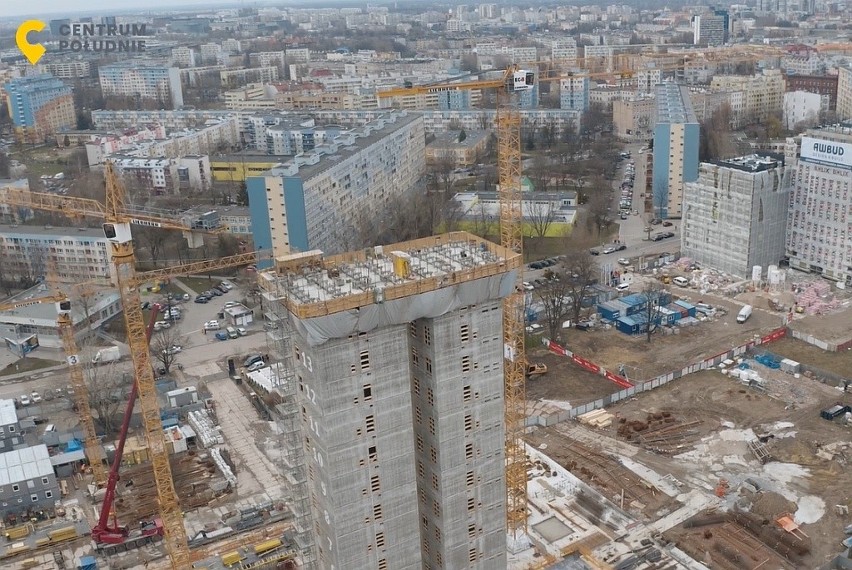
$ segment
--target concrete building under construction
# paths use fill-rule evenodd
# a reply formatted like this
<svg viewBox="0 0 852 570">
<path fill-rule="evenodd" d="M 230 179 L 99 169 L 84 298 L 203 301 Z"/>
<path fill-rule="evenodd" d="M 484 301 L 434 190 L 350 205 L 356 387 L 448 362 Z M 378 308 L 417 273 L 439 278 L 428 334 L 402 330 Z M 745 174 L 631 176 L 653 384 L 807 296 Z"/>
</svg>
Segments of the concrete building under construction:
<svg viewBox="0 0 852 570">
<path fill-rule="evenodd" d="M 261 273 L 265 316 L 272 324 L 273 345 L 293 374 L 285 380 L 293 399 L 288 418 L 298 416 L 298 444 L 292 450 L 293 459 L 304 449 L 305 484 L 295 470 L 293 494 L 309 504 L 295 519 L 310 517 L 310 542 L 314 543 L 315 567 L 399 569 L 452 568 L 492 569 L 506 566 L 506 501 L 502 318 L 502 299 L 513 291 L 521 256 L 465 232 L 454 233 L 329 257 L 316 250 L 276 258 L 277 271 Z"/>
</svg>

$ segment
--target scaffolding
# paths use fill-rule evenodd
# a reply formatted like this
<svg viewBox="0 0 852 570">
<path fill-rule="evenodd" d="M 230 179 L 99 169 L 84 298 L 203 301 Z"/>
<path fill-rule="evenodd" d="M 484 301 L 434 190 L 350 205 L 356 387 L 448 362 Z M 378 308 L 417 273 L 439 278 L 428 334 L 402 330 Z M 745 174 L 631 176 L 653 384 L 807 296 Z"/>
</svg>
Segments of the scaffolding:
<svg viewBox="0 0 852 570">
<path fill-rule="evenodd" d="M 284 498 L 293 514 L 293 538 L 305 570 L 316 570 L 317 560 L 312 528 L 312 517 L 307 484 L 307 477 L 297 398 L 298 383 L 295 374 L 290 326 L 284 299 L 284 291 L 266 288 L 262 290 L 261 307 L 268 326 L 267 335 L 267 344 L 270 354 L 278 363 L 273 389 L 279 400 L 271 410 L 278 432 L 279 458 L 279 469 L 284 481 Z M 282 281 L 275 279 L 276 286 L 281 287 Z"/>
</svg>

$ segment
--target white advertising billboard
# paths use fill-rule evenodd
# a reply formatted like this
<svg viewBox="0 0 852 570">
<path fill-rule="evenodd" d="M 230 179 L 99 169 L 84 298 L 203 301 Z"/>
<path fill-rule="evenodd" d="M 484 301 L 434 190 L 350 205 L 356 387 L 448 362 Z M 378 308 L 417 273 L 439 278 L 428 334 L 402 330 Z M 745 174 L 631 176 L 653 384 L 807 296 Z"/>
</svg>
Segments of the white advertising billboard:
<svg viewBox="0 0 852 570">
<path fill-rule="evenodd" d="M 852 168 L 852 144 L 829 141 L 808 137 L 802 137 L 800 158 L 837 165 L 843 167 Z"/>
</svg>

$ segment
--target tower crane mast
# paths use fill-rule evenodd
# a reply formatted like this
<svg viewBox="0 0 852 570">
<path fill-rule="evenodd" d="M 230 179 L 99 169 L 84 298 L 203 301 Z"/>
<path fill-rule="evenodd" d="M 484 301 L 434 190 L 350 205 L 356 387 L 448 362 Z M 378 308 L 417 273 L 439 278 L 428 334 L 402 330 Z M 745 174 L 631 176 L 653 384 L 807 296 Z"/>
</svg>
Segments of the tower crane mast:
<svg viewBox="0 0 852 570">
<path fill-rule="evenodd" d="M 499 79 L 402 87 L 377 93 L 379 98 L 390 98 L 452 90 L 495 89 L 498 96 L 497 121 L 500 227 L 501 245 L 519 254 L 523 254 L 522 217 L 520 180 L 522 166 L 520 136 L 521 115 L 510 99 L 513 94 L 534 89 L 536 80 L 535 73 L 513 66 L 503 71 L 503 77 Z M 524 339 L 523 290 L 520 284 L 523 280 L 523 264 L 518 272 L 516 288 L 503 302 L 504 370 L 504 405 L 506 441 L 507 530 L 514 535 L 527 530 L 526 456 L 524 443 L 526 362 Z"/>
</svg>

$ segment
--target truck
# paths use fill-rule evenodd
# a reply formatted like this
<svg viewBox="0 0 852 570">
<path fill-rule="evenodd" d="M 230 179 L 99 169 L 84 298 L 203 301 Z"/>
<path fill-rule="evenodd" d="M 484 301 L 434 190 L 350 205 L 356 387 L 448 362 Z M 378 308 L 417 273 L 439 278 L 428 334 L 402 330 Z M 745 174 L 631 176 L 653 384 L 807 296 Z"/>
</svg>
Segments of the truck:
<svg viewBox="0 0 852 570">
<path fill-rule="evenodd" d="M 751 305 L 746 305 L 741 308 L 738 314 L 736 319 L 739 324 L 745 323 L 752 314 L 753 308 Z"/>
<path fill-rule="evenodd" d="M 103 364 L 120 360 L 121 357 L 120 348 L 116 346 L 113 346 L 105 349 L 98 350 L 92 359 L 92 364 Z"/>
</svg>

